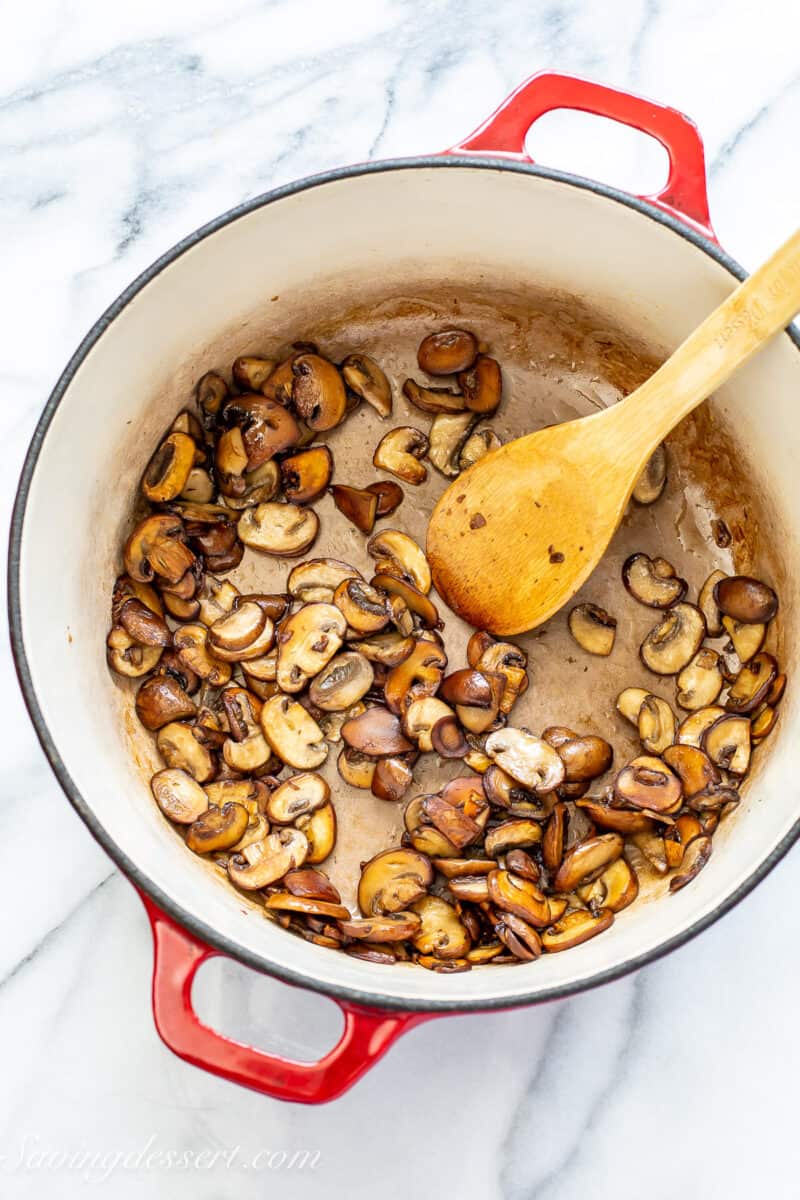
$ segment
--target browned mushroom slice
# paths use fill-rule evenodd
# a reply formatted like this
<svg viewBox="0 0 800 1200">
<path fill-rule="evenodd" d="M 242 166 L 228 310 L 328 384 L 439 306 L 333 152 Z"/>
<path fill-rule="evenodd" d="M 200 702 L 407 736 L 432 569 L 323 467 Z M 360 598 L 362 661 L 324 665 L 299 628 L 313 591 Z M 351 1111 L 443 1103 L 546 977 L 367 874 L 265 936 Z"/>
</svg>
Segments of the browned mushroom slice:
<svg viewBox="0 0 800 1200">
<path fill-rule="evenodd" d="M 622 809 L 613 807 L 603 800 L 588 797 L 577 799 L 576 806 L 582 811 L 599 827 L 627 836 L 636 833 L 649 833 L 655 829 L 653 818 L 640 811 Z"/>
<path fill-rule="evenodd" d="M 765 624 L 774 617 L 778 609 L 778 598 L 773 589 L 763 582 L 748 576 L 734 576 L 721 579 L 714 585 L 714 599 L 721 612 L 741 624 Z"/>
<path fill-rule="evenodd" d="M 349 628 L 363 635 L 380 632 L 390 621 L 390 610 L 385 593 L 359 578 L 351 578 L 341 581 L 334 594 L 333 602 L 341 612 Z"/>
<path fill-rule="evenodd" d="M 350 643 L 352 648 L 360 653 L 371 662 L 387 667 L 397 666 L 408 658 L 418 643 L 412 636 L 404 636 L 398 631 L 393 630 Z"/>
<path fill-rule="evenodd" d="M 208 807 L 206 795 L 199 783 L 186 771 L 177 767 L 169 767 L 154 774 L 151 780 L 151 789 L 161 811 L 172 821 L 179 824 L 191 825 Z"/>
<path fill-rule="evenodd" d="M 414 741 L 422 752 L 431 752 L 433 748 L 431 737 L 433 728 L 440 720 L 454 715 L 451 709 L 435 696 L 424 696 L 413 700 L 403 711 L 402 722 L 406 735 Z"/>
<path fill-rule="evenodd" d="M 351 786 L 367 790 L 371 789 L 377 763 L 375 758 L 364 754 L 348 746 L 343 748 L 339 755 L 337 762 L 337 769 L 343 780 Z"/>
<path fill-rule="evenodd" d="M 315 540 L 319 531 L 319 520 L 313 509 L 299 507 L 290 503 L 267 502 L 244 511 L 237 525 L 238 538 L 247 546 L 262 553 L 287 557 L 294 557 L 305 552 Z"/>
<path fill-rule="evenodd" d="M 468 409 L 482 415 L 493 413 L 500 404 L 502 393 L 502 375 L 499 363 L 495 359 L 480 353 L 470 367 L 458 373 L 457 380 Z"/>
<path fill-rule="evenodd" d="M 399 911 L 370 917 L 354 918 L 341 922 L 340 927 L 345 937 L 381 943 L 391 943 L 413 938 L 421 928 L 421 919 L 416 913 Z"/>
<path fill-rule="evenodd" d="M 569 731 L 567 737 L 555 739 L 553 726 L 543 732 L 541 737 L 556 749 L 565 767 L 565 779 L 567 783 L 586 782 L 599 778 L 610 768 L 613 760 L 613 747 L 604 739 L 595 735 L 578 736 Z"/>
<path fill-rule="evenodd" d="M 639 505 L 648 505 L 653 503 L 662 495 L 667 479 L 667 459 L 664 444 L 658 446 L 649 459 L 634 487 L 632 497 Z"/>
<path fill-rule="evenodd" d="M 341 375 L 334 365 L 317 354 L 300 354 L 294 360 L 291 367 L 294 378 L 292 389 L 292 400 L 295 410 L 313 431 L 322 431 L 332 429 L 342 421 L 346 412 L 346 391 Z"/>
<path fill-rule="evenodd" d="M 694 746 L 681 744 L 669 747 L 664 753 L 664 762 L 680 779 L 684 795 L 687 801 L 700 793 L 716 787 L 721 783 L 721 776 L 717 767 L 703 750 Z"/>
<path fill-rule="evenodd" d="M 604 907 L 595 913 L 587 910 L 577 910 L 568 913 L 541 934 L 542 947 L 548 954 L 570 949 L 586 941 L 607 929 L 613 923 L 614 915 L 610 909 Z"/>
<path fill-rule="evenodd" d="M 647 866 L 660 876 L 665 875 L 669 869 L 666 855 L 664 838 L 654 829 L 647 831 L 636 832 L 630 835 L 628 840 L 644 859 Z"/>
<path fill-rule="evenodd" d="M 413 945 L 422 955 L 432 955 L 438 959 L 459 959 L 469 950 L 471 943 L 468 931 L 459 917 L 455 908 L 440 897 L 426 894 L 408 906 L 420 919 L 420 927 L 413 937 Z"/>
<path fill-rule="evenodd" d="M 710 705 L 695 711 L 680 724 L 676 733 L 676 743 L 679 744 L 700 747 L 704 733 L 718 718 L 725 715 L 726 711 L 723 707 L 716 705 Z"/>
<path fill-rule="evenodd" d="M 267 802 L 266 812 L 270 820 L 281 825 L 294 823 L 299 817 L 308 815 L 320 808 L 330 800 L 330 789 L 326 781 L 319 775 L 314 772 L 303 772 L 293 776 L 282 783 L 272 792 Z"/>
<path fill-rule="evenodd" d="M 658 758 L 643 755 L 635 758 L 617 774 L 614 783 L 614 795 L 623 804 L 661 814 L 667 814 L 677 810 L 681 806 L 682 792 L 680 779 Z"/>
<path fill-rule="evenodd" d="M 180 722 L 171 722 L 159 730 L 157 738 L 157 748 L 168 767 L 178 768 L 188 773 L 201 784 L 207 782 L 214 774 L 214 761 L 207 748 L 198 741 L 190 725 Z"/>
<path fill-rule="evenodd" d="M 215 452 L 216 473 L 222 493 L 234 496 L 240 495 L 245 490 L 244 473 L 248 466 L 248 457 L 241 430 L 238 426 L 234 425 L 221 434 L 217 441 Z"/>
<path fill-rule="evenodd" d="M 609 656 L 613 648 L 616 634 L 617 621 L 603 609 L 591 603 L 583 603 L 574 607 L 570 612 L 568 618 L 568 626 L 571 634 L 580 647 L 591 654 L 599 656 Z"/>
<path fill-rule="evenodd" d="M 430 443 L 428 451 L 428 459 L 434 467 L 448 478 L 453 478 L 460 473 L 459 455 L 470 431 L 478 418 L 475 414 L 469 411 L 458 411 L 454 412 L 440 412 L 435 415 L 430 431 Z"/>
<path fill-rule="evenodd" d="M 311 503 L 324 493 L 330 481 L 333 469 L 333 458 L 327 446 L 317 446 L 286 457 L 280 462 L 280 470 L 284 495 L 289 502 L 297 504 L 306 504 Z"/>
<path fill-rule="evenodd" d="M 175 630 L 173 637 L 173 644 L 181 662 L 198 676 L 213 686 L 223 686 L 230 681 L 232 670 L 230 664 L 216 657 L 207 644 L 208 632 L 204 625 L 197 623 L 188 623 Z"/>
<path fill-rule="evenodd" d="M 137 715 L 141 723 L 149 730 L 155 731 L 172 722 L 195 716 L 196 706 L 177 680 L 167 675 L 158 675 L 145 680 L 137 694 L 135 705 Z"/>
<path fill-rule="evenodd" d="M 619 857 L 610 865 L 593 881 L 576 889 L 578 897 L 593 910 L 605 908 L 616 914 L 634 902 L 638 895 L 639 885 L 636 873 L 623 857 Z"/>
<path fill-rule="evenodd" d="M 669 869 L 675 869 L 681 865 L 683 859 L 685 848 L 691 841 L 703 834 L 703 828 L 697 816 L 691 813 L 684 813 L 676 819 L 675 823 L 666 830 L 664 838 L 665 853 Z"/>
<path fill-rule="evenodd" d="M 442 647 L 433 642 L 417 641 L 413 651 L 401 663 L 389 671 L 384 688 L 385 699 L 390 710 L 395 713 L 403 713 L 413 701 L 422 697 L 434 695 L 438 688 L 447 665 L 447 657 Z"/>
<path fill-rule="evenodd" d="M 134 640 L 125 629 L 116 626 L 111 629 L 106 640 L 108 665 L 117 673 L 130 678 L 136 678 L 147 674 L 157 666 L 162 653 L 161 647 L 143 645 Z"/>
<path fill-rule="evenodd" d="M 306 604 L 291 616 L 284 620 L 278 638 L 277 682 L 282 691 L 296 693 L 302 690 L 312 678 L 323 669 L 340 648 L 346 629 L 346 621 L 340 610 L 334 605 L 320 603 Z"/>
<path fill-rule="evenodd" d="M 747 663 L 761 650 L 766 636 L 766 625 L 757 623 L 741 623 L 726 615 L 721 618 L 723 627 L 730 637 L 735 652 L 741 663 Z"/>
<path fill-rule="evenodd" d="M 238 589 L 228 580 L 222 581 L 207 573 L 197 594 L 200 620 L 207 626 L 212 625 L 216 620 L 232 610 L 236 601 L 240 594 Z"/>
<path fill-rule="evenodd" d="M 528 685 L 527 670 L 527 656 L 519 647 L 507 642 L 496 642 L 492 640 L 489 644 L 479 643 L 484 646 L 476 663 L 469 663 L 485 674 L 499 673 L 505 678 L 505 685 L 500 704 L 501 713 L 508 715 L 517 699 L 527 690 Z M 483 638 L 489 635 L 477 635 Z"/>
<path fill-rule="evenodd" d="M 519 783 L 535 792 L 550 792 L 559 786 L 565 779 L 565 767 L 557 751 L 541 739 L 522 729 L 505 728 L 494 732 L 486 740 L 485 751 L 497 765 Z"/>
<path fill-rule="evenodd" d="M 754 744 L 758 743 L 768 736 L 772 731 L 778 719 L 777 709 L 765 704 L 757 712 L 753 714 L 751 721 L 751 739 Z"/>
<path fill-rule="evenodd" d="M 513 778 L 493 762 L 484 772 L 481 781 L 486 796 L 492 806 L 535 819 L 546 818 L 549 814 L 548 808 L 534 800 L 533 793 L 519 786 Z"/>
<path fill-rule="evenodd" d="M 134 581 L 149 582 L 157 575 L 168 582 L 176 583 L 195 565 L 194 555 L 185 542 L 185 530 L 181 518 L 168 514 L 156 514 L 143 519 L 132 532 L 124 547 L 124 560 L 127 573 Z"/>
<path fill-rule="evenodd" d="M 505 821 L 495 827 L 486 835 L 484 846 L 486 853 L 492 858 L 496 858 L 513 850 L 538 844 L 542 841 L 542 828 L 538 822 L 530 819 L 518 818 Z"/>
<path fill-rule="evenodd" d="M 333 804 L 329 802 L 314 812 L 308 817 L 301 818 L 298 823 L 306 837 L 308 844 L 307 863 L 316 865 L 324 861 L 333 851 L 335 844 L 337 832 L 337 826 L 335 810 Z"/>
<path fill-rule="evenodd" d="M 171 432 L 178 432 L 186 434 L 192 438 L 196 445 L 195 463 L 205 461 L 205 449 L 206 435 L 201 421 L 187 409 L 183 409 L 174 419 L 171 426 Z"/>
<path fill-rule="evenodd" d="M 787 677 L 785 673 L 779 673 L 774 679 L 769 692 L 766 698 L 768 705 L 775 706 L 779 704 L 784 694 L 787 682 Z"/>
<path fill-rule="evenodd" d="M 618 695 L 616 701 L 616 707 L 619 713 L 627 720 L 638 727 L 638 717 L 641 706 L 645 698 L 651 694 L 645 689 L 634 687 L 629 687 L 622 690 Z"/>
<path fill-rule="evenodd" d="M 348 709 L 358 702 L 371 688 L 375 674 L 370 663 L 360 654 L 354 651 L 346 651 L 334 656 L 312 682 L 309 693 L 309 697 L 315 706 L 327 712 L 338 712 Z"/>
<path fill-rule="evenodd" d="M 448 759 L 458 759 L 463 758 L 470 752 L 470 746 L 455 715 L 449 714 L 439 718 L 431 728 L 430 737 L 433 751 L 443 758 Z"/>
<path fill-rule="evenodd" d="M 706 624 L 708 637 L 716 637 L 722 634 L 721 614 L 715 599 L 714 592 L 717 583 L 726 578 L 725 572 L 721 570 L 715 570 L 708 577 L 700 589 L 698 601 L 698 606 L 704 617 Z"/>
<path fill-rule="evenodd" d="M 715 721 L 705 732 L 702 739 L 702 746 L 712 762 L 735 775 L 742 776 L 746 774 L 749 766 L 751 750 L 750 723 L 746 716 L 726 714 Z"/>
<path fill-rule="evenodd" d="M 403 385 L 403 393 L 410 402 L 423 411 L 430 413 L 449 413 L 462 412 L 466 406 L 464 397 L 448 388 L 428 388 L 422 386 L 412 379 L 406 379 Z"/>
<path fill-rule="evenodd" d="M 390 802 L 399 802 L 405 795 L 413 781 L 413 771 L 412 764 L 405 758 L 397 756 L 391 756 L 379 760 L 376 765 L 371 784 L 372 793 L 378 798 Z"/>
<path fill-rule="evenodd" d="M 723 677 L 721 672 L 719 655 L 713 649 L 701 648 L 687 665 L 679 674 L 677 680 L 677 704 L 682 708 L 693 711 L 714 704 L 723 686 Z"/>
<path fill-rule="evenodd" d="M 683 855 L 680 874 L 674 876 L 670 881 L 670 892 L 676 892 L 693 880 L 708 861 L 712 852 L 712 839 L 708 836 L 700 836 L 693 839 L 685 848 Z"/>
<path fill-rule="evenodd" d="M 413 745 L 404 734 L 399 717 L 394 713 L 382 707 L 371 707 L 362 714 L 346 722 L 341 731 L 344 741 L 352 748 L 362 753 L 378 757 L 405 753 L 414 749 Z"/>
<path fill-rule="evenodd" d="M 491 727 L 497 717 L 505 687 L 505 677 L 498 672 L 484 673 L 471 668 L 465 668 L 449 675 L 443 680 L 438 694 L 443 700 L 455 705 L 457 717 L 466 730 L 475 734 L 483 733 Z"/>
<path fill-rule="evenodd" d="M 666 609 L 681 600 L 687 589 L 686 581 L 676 576 L 674 567 L 663 558 L 651 558 L 643 553 L 637 553 L 630 556 L 623 565 L 622 572 L 623 582 L 630 595 L 640 603 L 653 608 Z"/>
<path fill-rule="evenodd" d="M 208 633 L 208 642 L 212 653 L 220 651 L 236 652 L 246 650 L 253 645 L 263 632 L 268 619 L 262 607 L 253 601 L 243 601 L 228 613 L 216 619 L 210 627 Z M 271 645 L 273 630 L 270 622 L 269 644 Z M 270 646 L 266 646 L 261 653 L 266 653 Z"/>
<path fill-rule="evenodd" d="M 320 766 L 327 756 L 328 748 L 318 724 L 302 705 L 290 697 L 278 694 L 267 700 L 263 705 L 260 718 L 264 735 L 275 753 L 286 764 L 300 770 L 313 770 Z"/>
<path fill-rule="evenodd" d="M 220 807 L 226 803 L 233 802 L 244 806 L 252 817 L 264 811 L 269 794 L 269 790 L 265 784 L 258 780 L 244 779 L 218 779 L 204 787 L 208 802 L 208 807 Z"/>
<path fill-rule="evenodd" d="M 329 878 L 324 872 L 308 867 L 303 867 L 289 871 L 283 880 L 283 885 L 291 895 L 325 901 L 335 904 L 340 903 L 340 894 Z"/>
<path fill-rule="evenodd" d="M 449 802 L 444 796 L 436 794 L 423 797 L 421 807 L 421 814 L 453 845 L 460 850 L 476 841 L 481 835 L 481 826 L 461 808 Z"/>
<path fill-rule="evenodd" d="M 279 464 L 271 459 L 250 471 L 246 471 L 242 477 L 243 484 L 238 485 L 239 494 L 235 496 L 226 493 L 225 500 L 229 509 L 244 509 L 273 499 L 278 491 L 280 486 L 281 478 Z"/>
<path fill-rule="evenodd" d="M 542 928 L 550 923 L 550 909 L 547 897 L 532 881 L 525 879 L 505 870 L 498 869 L 491 872 L 487 876 L 490 898 L 493 904 L 502 909 L 513 913 L 536 928 Z"/>
<path fill-rule="evenodd" d="M 554 807 L 547 823 L 542 842 L 542 857 L 544 864 L 550 872 L 556 872 L 560 866 L 564 855 L 569 810 L 563 801 L 558 801 Z M 509 864 L 510 870 L 514 868 Z"/>
<path fill-rule="evenodd" d="M 420 369 L 431 375 L 448 375 L 467 370 L 474 362 L 478 353 L 478 341 L 471 332 L 454 328 L 450 328 L 427 336 L 421 343 L 418 350 L 417 359 Z"/>
<path fill-rule="evenodd" d="M 430 590 L 432 582 L 430 568 L 421 547 L 409 535 L 393 529 L 385 529 L 374 535 L 367 544 L 367 551 L 377 562 L 376 571 L 381 574 L 388 574 L 409 582 L 419 591 L 426 595 Z"/>
<path fill-rule="evenodd" d="M 260 390 L 272 374 L 277 365 L 276 360 L 255 356 L 238 356 L 232 364 L 232 378 L 237 387 L 246 392 L 256 392 Z"/>
<path fill-rule="evenodd" d="M 173 432 L 161 443 L 148 464 L 143 475 L 141 486 L 144 496 L 153 503 L 164 503 L 174 499 L 180 495 L 186 484 L 191 470 L 194 464 L 197 447 L 192 437 L 180 432 Z"/>
<path fill-rule="evenodd" d="M 748 662 L 744 664 L 730 687 L 725 706 L 731 713 L 750 714 L 765 702 L 778 672 L 778 663 L 771 654 L 762 652 L 757 654 Z"/>
<path fill-rule="evenodd" d="M 665 675 L 677 674 L 688 664 L 697 652 L 705 635 L 705 622 L 699 609 L 687 603 L 680 602 L 670 609 L 646 637 L 640 648 L 640 656 L 645 666 L 656 674 Z"/>
<path fill-rule="evenodd" d="M 527 658 L 523 652 L 509 643 L 497 643 L 491 634 L 485 631 L 475 631 L 468 640 L 466 654 L 468 665 L 474 668 L 481 669 L 482 658 L 496 645 L 507 645 L 512 649 L 516 649 L 522 660 L 522 666 L 527 665 Z"/>
<path fill-rule="evenodd" d="M 382 438 L 373 455 L 373 464 L 376 468 L 387 471 L 410 485 L 418 485 L 424 482 L 427 477 L 427 470 L 424 464 L 420 461 L 428 451 L 429 443 L 427 436 L 415 427 L 401 426 L 391 430 Z"/>
<path fill-rule="evenodd" d="M 619 833 L 609 832 L 579 842 L 566 852 L 553 881 L 553 886 L 556 891 L 566 893 L 571 892 L 582 883 L 590 882 L 621 857 L 625 842 Z"/>
<path fill-rule="evenodd" d="M 208 472 L 201 467 L 193 467 L 189 472 L 186 482 L 180 493 L 180 498 L 194 503 L 208 503 L 213 501 L 215 490 L 214 483 Z"/>
<path fill-rule="evenodd" d="M 424 810 L 425 801 L 429 798 L 423 794 L 415 797 L 405 806 L 404 821 L 408 836 L 408 840 L 415 850 L 427 856 L 444 859 L 459 856 L 459 850 L 448 838 L 432 825 Z"/>
<path fill-rule="evenodd" d="M 471 876 L 464 875 L 453 878 L 449 883 L 448 890 L 455 899 L 463 903 L 469 903 L 480 904 L 489 902 L 488 884 L 485 875 Z"/>
<path fill-rule="evenodd" d="M 498 938 L 516 960 L 530 962 L 541 956 L 542 948 L 540 936 L 534 928 L 513 913 L 507 912 L 494 912 L 493 928 Z M 471 963 L 487 961 L 479 956 L 476 959 L 471 951 L 467 958 Z M 490 955 L 489 961 L 498 955 Z"/>
<path fill-rule="evenodd" d="M 438 610 L 432 601 L 409 582 L 389 574 L 378 573 L 372 578 L 371 585 L 388 594 L 393 598 L 390 602 L 392 609 L 392 618 L 402 629 L 403 621 L 397 621 L 395 613 L 395 603 L 401 605 L 403 612 L 407 611 L 415 615 L 424 629 L 434 629 L 441 626 Z"/>
<path fill-rule="evenodd" d="M 365 917 L 406 911 L 425 894 L 433 879 L 433 869 L 428 858 L 414 850 L 398 848 L 393 848 L 381 852 L 363 865 L 358 888 L 358 906 Z"/>
<path fill-rule="evenodd" d="M 246 809 L 237 803 L 228 802 L 221 807 L 211 807 L 194 821 L 187 831 L 186 844 L 196 854 L 205 854 L 229 850 L 242 841 L 246 832 L 250 818 Z"/>
<path fill-rule="evenodd" d="M 331 603 L 336 590 L 342 582 L 348 579 L 360 578 L 360 573 L 349 564 L 336 559 L 324 558 L 315 558 L 302 563 L 292 569 L 287 580 L 287 588 L 290 595 L 303 603 L 320 602 Z"/>
<path fill-rule="evenodd" d="M 346 485 L 332 485 L 331 492 L 335 505 L 349 521 L 363 533 L 370 533 L 374 525 L 377 513 L 378 497 L 372 492 Z"/>
<path fill-rule="evenodd" d="M 271 910 L 299 913 L 307 916 L 324 917 L 334 920 L 350 921 L 350 911 L 341 904 L 308 896 L 298 896 L 288 891 L 278 891 L 270 894 L 266 899 L 266 909 Z"/>
<path fill-rule="evenodd" d="M 228 394 L 228 389 L 227 385 L 220 375 L 215 372 L 211 371 L 201 377 L 196 386 L 196 397 L 203 414 L 211 423 L 220 411 Z"/>
<path fill-rule="evenodd" d="M 640 706 L 638 721 L 638 733 L 644 749 L 650 754 L 659 755 L 672 744 L 675 735 L 676 723 L 674 715 L 666 701 L 649 693 Z"/>
<path fill-rule="evenodd" d="M 484 875 L 497 868 L 497 863 L 490 859 L 437 858 L 433 860 L 433 866 L 449 880 L 466 876 L 470 877 Z"/>
<path fill-rule="evenodd" d="M 458 470 L 463 471 L 467 470 L 488 453 L 501 447 L 502 443 L 499 437 L 490 428 L 482 428 L 472 433 L 466 440 L 461 448 L 458 458 Z"/>
<path fill-rule="evenodd" d="M 294 375 L 292 371 L 292 364 L 301 352 L 297 347 L 286 358 L 279 362 L 260 389 L 266 397 L 283 406 L 290 405 L 292 398 L 292 390 L 294 382 Z"/>
<path fill-rule="evenodd" d="M 270 885 L 283 878 L 287 872 L 303 865 L 308 855 L 308 842 L 304 832 L 290 827 L 271 832 L 263 841 L 255 843 L 229 858 L 227 868 L 231 881 L 241 888 L 247 890 L 257 890 Z"/>
<path fill-rule="evenodd" d="M 368 485 L 366 490 L 375 494 L 378 500 L 376 514 L 376 520 L 389 515 L 399 507 L 404 498 L 404 493 L 398 484 L 388 480 L 382 480 Z"/>
<path fill-rule="evenodd" d="M 388 417 L 392 411 L 392 397 L 390 384 L 385 374 L 373 359 L 363 353 L 351 353 L 342 362 L 340 367 L 341 373 L 348 388 L 377 411 L 381 417 Z"/>
</svg>

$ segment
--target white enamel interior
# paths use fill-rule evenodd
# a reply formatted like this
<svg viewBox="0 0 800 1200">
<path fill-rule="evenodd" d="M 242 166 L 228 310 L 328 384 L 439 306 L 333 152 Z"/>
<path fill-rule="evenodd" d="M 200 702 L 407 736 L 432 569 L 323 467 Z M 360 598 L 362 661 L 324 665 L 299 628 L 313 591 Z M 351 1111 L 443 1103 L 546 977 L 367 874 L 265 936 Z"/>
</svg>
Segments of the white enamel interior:
<svg viewBox="0 0 800 1200">
<path fill-rule="evenodd" d="M 734 286 L 728 270 L 669 228 L 619 202 L 568 183 L 501 169 L 419 166 L 328 181 L 260 207 L 199 241 L 152 279 L 112 322 L 77 369 L 46 434 L 30 491 L 21 547 L 22 630 L 34 689 L 53 742 L 77 790 L 109 838 L 178 911 L 227 939 L 263 966 L 325 990 L 354 992 L 376 1003 L 480 1004 L 536 998 L 556 988 L 573 987 L 675 939 L 734 894 L 773 852 L 798 818 L 798 786 L 793 747 L 798 734 L 796 662 L 786 662 L 790 680 L 781 721 L 748 793 L 744 812 L 715 838 L 716 854 L 694 884 L 666 902 L 638 905 L 622 914 L 608 933 L 568 953 L 512 969 L 486 968 L 452 976 L 369 964 L 317 948 L 267 922 L 193 859 L 177 837 L 168 833 L 121 733 L 119 696 L 106 667 L 103 646 L 115 557 L 138 477 L 159 432 L 188 399 L 192 381 L 220 360 L 220 346 L 241 346 L 273 317 L 282 324 L 316 304 L 331 311 L 377 289 L 379 295 L 406 294 L 412 284 L 500 282 L 523 290 L 528 282 L 577 295 L 656 346 L 675 346 Z M 800 523 L 796 430 L 800 356 L 784 335 L 726 387 L 715 403 L 735 419 L 751 480 L 768 491 L 787 564 L 793 562 Z M 781 592 L 787 647 L 798 645 L 796 589 L 790 581 Z"/>
</svg>

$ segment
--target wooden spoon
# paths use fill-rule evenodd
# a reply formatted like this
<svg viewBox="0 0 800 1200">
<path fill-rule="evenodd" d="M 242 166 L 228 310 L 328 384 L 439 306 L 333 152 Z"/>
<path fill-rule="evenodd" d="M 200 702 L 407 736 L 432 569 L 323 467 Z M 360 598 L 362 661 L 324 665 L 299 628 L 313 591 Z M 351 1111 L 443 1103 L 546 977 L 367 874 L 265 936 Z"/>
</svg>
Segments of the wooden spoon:
<svg viewBox="0 0 800 1200">
<path fill-rule="evenodd" d="M 584 582 L 599 561 L 622 518 L 639 475 L 658 444 L 686 416 L 790 321 L 800 308 L 800 230 L 729 296 L 643 385 L 610 409 L 523 436 L 486 455 L 447 488 L 432 513 L 427 536 L 427 553 L 436 587 L 452 609 L 475 627 L 506 635 L 534 628 L 561 608 Z"/>
</svg>

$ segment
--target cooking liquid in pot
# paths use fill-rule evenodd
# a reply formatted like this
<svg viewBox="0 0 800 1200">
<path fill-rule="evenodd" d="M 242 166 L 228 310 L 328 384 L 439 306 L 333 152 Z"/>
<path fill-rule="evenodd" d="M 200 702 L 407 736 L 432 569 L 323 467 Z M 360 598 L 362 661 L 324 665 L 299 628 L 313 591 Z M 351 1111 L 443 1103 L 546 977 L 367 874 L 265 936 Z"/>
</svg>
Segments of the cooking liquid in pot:
<svg viewBox="0 0 800 1200">
<path fill-rule="evenodd" d="M 427 381 L 417 364 L 417 347 L 425 335 L 450 325 L 471 329 L 503 367 L 503 397 L 499 411 L 476 426 L 492 428 L 502 441 L 609 406 L 638 386 L 661 361 L 617 331 L 604 328 L 597 317 L 571 297 L 497 294 L 480 298 L 454 290 L 445 297 L 406 296 L 368 305 L 299 327 L 273 324 L 261 338 L 240 330 L 229 334 L 193 368 L 192 383 L 210 368 L 229 378 L 230 363 L 240 353 L 281 357 L 295 339 L 313 340 L 335 362 L 356 349 L 376 359 L 393 385 L 394 411 L 387 421 L 364 403 L 336 429 L 316 439 L 329 445 L 334 457 L 333 482 L 361 487 L 386 476 L 371 465 L 380 438 L 394 425 L 413 425 L 428 434 L 433 417 L 412 406 L 401 393 L 406 377 Z M 615 747 L 615 767 L 589 790 L 599 795 L 616 770 L 641 749 L 635 730 L 615 710 L 615 697 L 626 685 L 647 688 L 668 701 L 680 720 L 685 714 L 675 704 L 675 679 L 649 673 L 638 658 L 639 645 L 660 614 L 639 604 L 626 592 L 621 579 L 622 562 L 635 551 L 666 558 L 689 584 L 686 599 L 695 603 L 699 589 L 712 569 L 752 574 L 780 588 L 778 564 L 762 532 L 767 526 L 763 500 L 739 477 L 736 444 L 715 416 L 713 401 L 686 419 L 668 440 L 668 482 L 660 500 L 648 507 L 632 503 L 603 560 L 572 603 L 591 600 L 618 619 L 616 644 L 610 658 L 596 658 L 582 651 L 567 630 L 567 608 L 531 633 L 510 638 L 528 653 L 530 688 L 515 704 L 509 723 L 537 732 L 555 723 L 604 737 Z M 339 823 L 334 854 L 322 864 L 352 912 L 358 913 L 355 895 L 362 862 L 401 840 L 405 803 L 415 794 L 439 791 L 445 779 L 470 772 L 462 764 L 423 754 L 414 769 L 414 784 L 401 804 L 388 803 L 344 783 L 335 766 L 342 743 L 334 743 L 321 772 L 330 784 Z M 365 551 L 367 538 L 346 521 L 328 494 L 314 505 L 322 524 L 317 542 L 301 559 L 278 559 L 246 550 L 241 566 L 228 576 L 243 592 L 281 592 L 292 567 L 305 558 L 325 556 L 346 560 L 370 579 L 374 564 Z M 418 488 L 403 483 L 403 505 L 375 527 L 402 529 L 424 546 L 428 517 L 448 481 L 428 463 L 428 480 Z M 450 672 L 466 665 L 466 644 L 471 631 L 434 593 L 445 627 L 443 633 Z M 119 687 L 130 694 L 125 720 L 146 779 L 163 764 L 132 711 L 133 686 L 120 680 Z M 667 892 L 668 880 L 654 876 L 637 856 L 641 899 Z M 781 661 L 780 616 L 771 626 L 766 645 Z M 193 404 L 187 379 L 185 390 L 175 394 L 174 412 Z M 521 512 L 510 519 L 535 520 L 535 514 Z M 711 642 L 719 650 L 727 638 Z"/>
</svg>

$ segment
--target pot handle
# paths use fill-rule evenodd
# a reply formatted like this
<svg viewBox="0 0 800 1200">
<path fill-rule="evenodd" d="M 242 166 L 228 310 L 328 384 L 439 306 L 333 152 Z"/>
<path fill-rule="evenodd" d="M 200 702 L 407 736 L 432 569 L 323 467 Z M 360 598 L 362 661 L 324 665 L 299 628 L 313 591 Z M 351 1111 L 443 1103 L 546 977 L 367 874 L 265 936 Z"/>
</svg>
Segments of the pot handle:
<svg viewBox="0 0 800 1200">
<path fill-rule="evenodd" d="M 174 922 L 144 894 L 140 893 L 152 927 L 154 950 L 152 1001 L 155 1026 L 163 1042 L 179 1057 L 211 1073 L 274 1098 L 308 1104 L 322 1104 L 340 1096 L 371 1068 L 401 1034 L 434 1014 L 426 1013 L 390 1013 L 336 1000 L 344 1015 L 344 1030 L 338 1043 L 318 1062 L 302 1062 L 267 1053 L 227 1037 L 202 1023 L 193 1008 L 191 998 L 192 983 L 200 966 L 219 953 Z"/>
<path fill-rule="evenodd" d="M 543 115 L 557 109 L 577 110 L 608 118 L 646 133 L 661 143 L 669 157 L 669 176 L 665 187 L 658 193 L 640 198 L 688 224 L 716 242 L 709 215 L 703 143 L 695 124 L 679 111 L 638 96 L 575 76 L 542 71 L 528 78 L 468 138 L 444 152 L 448 154 L 476 153 L 496 155 L 526 163 L 533 161 L 525 151 L 525 139 L 532 125 Z"/>
</svg>

